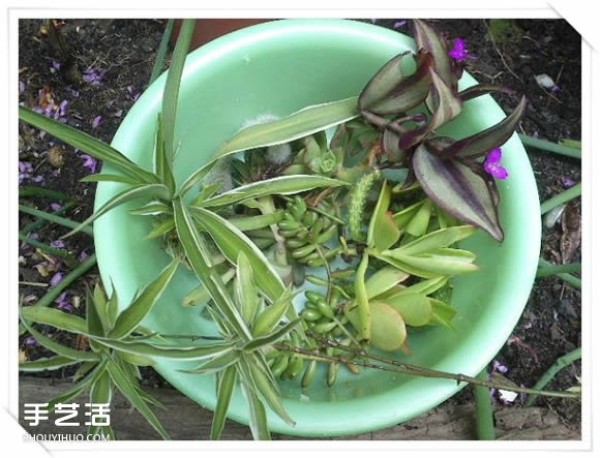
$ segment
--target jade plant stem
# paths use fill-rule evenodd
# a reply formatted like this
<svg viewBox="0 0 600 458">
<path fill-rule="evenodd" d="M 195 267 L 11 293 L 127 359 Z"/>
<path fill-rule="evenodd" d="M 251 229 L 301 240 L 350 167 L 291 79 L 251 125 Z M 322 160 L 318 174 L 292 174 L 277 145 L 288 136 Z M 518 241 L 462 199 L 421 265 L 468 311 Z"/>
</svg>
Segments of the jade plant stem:
<svg viewBox="0 0 600 458">
<path fill-rule="evenodd" d="M 476 407 L 476 416 L 477 434 L 479 440 L 496 440 L 494 425 L 493 410 L 489 388 L 482 386 L 473 386 L 473 391 Z M 485 368 L 477 377 L 478 380 L 488 380 L 488 374 Z"/>
<path fill-rule="evenodd" d="M 575 361 L 581 358 L 581 348 L 578 348 L 557 359 L 555 363 L 547 370 L 532 389 L 541 390 L 554 378 L 557 373 Z M 538 394 L 534 394 L 529 397 L 524 406 L 531 406 L 537 398 Z"/>
<path fill-rule="evenodd" d="M 566 156 L 581 159 L 581 149 L 562 145 L 545 140 L 538 139 L 536 138 L 521 134 L 519 134 L 520 140 L 527 146 Z"/>
</svg>

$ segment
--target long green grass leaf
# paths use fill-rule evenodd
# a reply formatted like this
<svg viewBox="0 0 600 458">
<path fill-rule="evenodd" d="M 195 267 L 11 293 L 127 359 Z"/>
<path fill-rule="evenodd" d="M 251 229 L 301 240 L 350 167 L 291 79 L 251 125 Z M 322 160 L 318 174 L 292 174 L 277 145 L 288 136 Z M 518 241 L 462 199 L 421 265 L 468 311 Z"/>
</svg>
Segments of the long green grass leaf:
<svg viewBox="0 0 600 458">
<path fill-rule="evenodd" d="M 169 199 L 169 192 L 166 186 L 162 184 L 144 184 L 142 185 L 132 186 L 122 191 L 114 196 L 97 210 L 88 218 L 73 230 L 60 238 L 64 239 L 78 232 L 98 218 L 110 210 L 129 201 L 139 198 L 146 198 L 150 199 L 155 198 Z"/>
<path fill-rule="evenodd" d="M 28 321 L 47 325 L 77 334 L 87 334 L 88 332 L 86 321 L 81 317 L 64 312 L 60 310 L 36 305 L 34 306 L 22 307 L 20 311 L 23 318 Z"/>
<path fill-rule="evenodd" d="M 157 53 L 150 78 L 148 84 L 152 84 L 160 74 L 165 64 L 165 59 L 166 55 L 172 35 L 173 28 L 175 21 L 174 19 L 168 19 L 163 34 Z"/>
<path fill-rule="evenodd" d="M 114 165 L 125 174 L 146 183 L 157 183 L 158 179 L 155 175 L 144 170 L 109 145 L 79 130 L 46 117 L 33 111 L 28 108 L 20 106 L 19 109 L 19 118 L 23 121 L 39 129 L 46 131 L 51 135 L 80 150 L 104 162 L 110 163 Z"/>
<path fill-rule="evenodd" d="M 118 316 L 114 327 L 109 334 L 109 338 L 118 339 L 126 337 L 134 330 L 149 313 L 167 287 L 174 275 L 179 264 L 179 259 L 173 259 L 169 265 L 159 274 L 157 278 L 148 285 L 134 302 Z"/>
<path fill-rule="evenodd" d="M 133 185 L 137 185 L 144 184 L 138 179 L 132 178 L 127 176 L 111 174 L 104 174 L 100 173 L 86 176 L 80 179 L 81 182 L 115 182 L 128 184 Z"/>
<path fill-rule="evenodd" d="M 157 175 L 173 195 L 174 191 L 175 193 L 176 185 L 172 169 L 172 157 L 168 157 L 164 137 L 163 117 L 159 113 L 158 118 L 158 126 L 156 132 L 156 136 L 154 154 L 154 170 Z"/>
<path fill-rule="evenodd" d="M 226 416 L 235 387 L 237 376 L 237 366 L 231 365 L 224 370 L 219 376 L 217 388 L 217 402 L 211 427 L 211 440 L 218 440 L 220 437 L 224 428 Z"/>
<path fill-rule="evenodd" d="M 54 356 L 46 358 L 41 358 L 33 361 L 29 361 L 25 362 L 19 364 L 19 370 L 26 372 L 37 372 L 45 370 L 53 370 L 72 365 L 80 363 L 80 361 L 69 358 L 62 356 Z"/>
</svg>

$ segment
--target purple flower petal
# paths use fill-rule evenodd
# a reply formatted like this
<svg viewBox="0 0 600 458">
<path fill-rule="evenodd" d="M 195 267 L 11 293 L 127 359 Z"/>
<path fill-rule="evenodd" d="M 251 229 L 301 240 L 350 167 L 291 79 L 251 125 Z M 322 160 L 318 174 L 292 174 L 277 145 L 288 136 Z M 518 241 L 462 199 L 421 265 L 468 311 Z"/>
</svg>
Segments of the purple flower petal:
<svg viewBox="0 0 600 458">
<path fill-rule="evenodd" d="M 509 371 L 508 367 L 495 360 L 493 362 L 493 371 L 499 372 L 503 374 L 507 373 Z"/>
<path fill-rule="evenodd" d="M 79 155 L 83 161 L 83 167 L 85 167 L 89 169 L 91 173 L 95 173 L 97 165 L 97 160 L 91 156 L 87 154 L 86 154 Z"/>
<path fill-rule="evenodd" d="M 67 298 L 68 297 L 68 293 L 67 292 L 63 292 L 55 301 L 56 305 L 57 303 L 57 308 L 68 312 L 73 312 L 73 307 L 71 303 Z"/>
<path fill-rule="evenodd" d="M 58 112 L 61 117 L 63 117 L 67 115 L 69 102 L 67 100 L 63 100 L 60 104 L 59 107 Z"/>
<path fill-rule="evenodd" d="M 107 70 L 99 69 L 89 69 L 84 72 L 82 79 L 86 82 L 94 86 L 98 86 L 101 85 L 102 80 Z"/>
<path fill-rule="evenodd" d="M 407 23 L 407 21 L 405 20 L 401 20 L 394 23 L 393 26 L 394 29 L 398 29 L 404 27 Z"/>
<path fill-rule="evenodd" d="M 53 287 L 54 287 L 59 284 L 62 280 L 63 278 L 63 274 L 61 271 L 57 271 L 52 277 L 50 281 L 50 285 Z"/>
<path fill-rule="evenodd" d="M 86 252 L 85 248 L 84 250 L 82 250 L 78 258 L 80 262 L 82 262 L 88 259 L 91 256 Z"/>
<path fill-rule="evenodd" d="M 92 127 L 95 128 L 99 127 L 99 126 L 103 121 L 103 120 L 102 116 L 99 115 L 95 117 L 92 122 Z"/>
<path fill-rule="evenodd" d="M 55 60 L 53 60 L 52 63 L 52 67 L 57 70 L 59 70 L 61 67 L 61 63 Z"/>
<path fill-rule="evenodd" d="M 498 179 L 506 179 L 508 176 L 508 172 L 505 168 L 500 165 L 500 162 L 502 157 L 502 153 L 500 148 L 495 148 L 488 153 L 488 154 L 483 165 L 485 171 L 494 177 Z"/>
<path fill-rule="evenodd" d="M 26 86 L 24 82 L 20 81 L 19 82 L 19 93 L 21 93 L 25 92 Z"/>
<path fill-rule="evenodd" d="M 63 206 L 58 203 L 50 203 L 50 205 L 49 205 L 52 211 L 57 212 L 61 210 Z"/>
<path fill-rule="evenodd" d="M 564 177 L 562 178 L 561 179 L 561 183 L 566 187 L 570 187 L 574 186 L 577 182 L 574 180 L 568 177 Z"/>
<path fill-rule="evenodd" d="M 38 341 L 32 336 L 30 336 L 25 339 L 24 340 L 24 345 L 29 346 L 35 346 L 39 345 Z"/>
<path fill-rule="evenodd" d="M 474 57 L 468 51 L 465 40 L 461 38 L 456 38 L 453 44 L 453 48 L 448 52 L 449 56 L 458 62 L 460 62 Z"/>
<path fill-rule="evenodd" d="M 52 241 L 50 244 L 51 247 L 58 248 L 60 249 L 65 248 L 65 245 L 63 241 L 61 240 L 54 240 L 56 241 Z"/>
</svg>

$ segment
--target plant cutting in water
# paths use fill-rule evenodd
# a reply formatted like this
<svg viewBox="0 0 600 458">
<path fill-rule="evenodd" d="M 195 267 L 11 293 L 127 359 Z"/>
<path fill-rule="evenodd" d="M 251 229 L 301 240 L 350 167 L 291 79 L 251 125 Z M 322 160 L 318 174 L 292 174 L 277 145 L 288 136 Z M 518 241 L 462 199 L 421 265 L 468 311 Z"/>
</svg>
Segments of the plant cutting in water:
<svg viewBox="0 0 600 458">
<path fill-rule="evenodd" d="M 193 373 L 216 373 L 218 394 L 212 437 L 219 438 L 236 384 L 242 386 L 251 412 L 251 428 L 256 438 L 269 438 L 266 405 L 288 423 L 294 423 L 281 404 L 277 378 L 297 380 L 304 387 L 315 382 L 318 363 L 327 364 L 325 383 L 332 386 L 343 367 L 358 374 L 366 349 L 410 352 L 410 335 L 420 328 L 436 325 L 452 327 L 452 277 L 477 270 L 475 255 L 456 246 L 479 228 L 500 242 L 505 238 L 498 215 L 499 195 L 495 179 L 505 179 L 510 173 L 501 166 L 501 146 L 509 139 L 525 109 L 524 99 L 501 123 L 466 138 L 454 139 L 436 134 L 446 122 L 459 122 L 462 106 L 474 97 L 502 88 L 482 84 L 459 92 L 458 83 L 468 56 L 464 42 L 455 42 L 453 49 L 428 23 L 416 20 L 413 24 L 418 51 L 395 56 L 378 71 L 356 97 L 309 107 L 281 119 L 263 113 L 223 145 L 210 161 L 179 185 L 172 173 L 178 141 L 174 133 L 180 80 L 194 22 L 185 20 L 165 86 L 162 111 L 157 121 L 153 171 L 144 170 L 111 147 L 81 132 L 21 107 L 20 118 L 112 166 L 115 172 L 90 176 L 87 181 L 116 181 L 126 186 L 71 233 L 78 231 L 118 205 L 142 198 L 145 202 L 129 213 L 154 221 L 148 239 L 158 239 L 174 260 L 167 269 L 170 278 L 178 267 L 193 270 L 200 284 L 184 298 L 184 306 L 199 305 L 215 325 L 216 336 L 203 336 L 195 346 L 164 345 L 164 338 L 186 340 L 186 336 L 158 336 L 151 330 L 135 329 L 162 292 L 163 276 L 147 287 L 153 298 L 140 301 L 144 294 L 122 313 L 129 316 L 127 332 L 119 333 L 109 326 L 80 329 L 101 350 L 102 358 L 125 354 L 138 358 L 169 357 L 200 360 Z M 48 323 L 30 311 L 23 319 Z M 303 300 L 296 311 L 294 296 Z"/>
</svg>

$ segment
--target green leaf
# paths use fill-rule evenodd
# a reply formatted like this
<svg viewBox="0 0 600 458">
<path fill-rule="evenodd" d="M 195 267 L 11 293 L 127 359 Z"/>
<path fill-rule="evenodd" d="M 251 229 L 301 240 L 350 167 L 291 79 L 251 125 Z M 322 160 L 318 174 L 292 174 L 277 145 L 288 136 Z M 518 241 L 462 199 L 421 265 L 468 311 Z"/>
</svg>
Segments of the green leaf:
<svg viewBox="0 0 600 458">
<path fill-rule="evenodd" d="M 214 269 L 211 260 L 212 256 L 192 220 L 192 216 L 184 205 L 180 197 L 176 197 L 173 202 L 175 220 L 177 233 L 190 265 L 200 280 L 208 289 L 214 302 L 231 327 L 240 335 L 250 339 L 251 335 L 240 314 L 226 290 L 220 277 Z M 242 250 L 237 250 L 232 259 L 237 259 L 237 254 Z"/>
<path fill-rule="evenodd" d="M 93 292 L 87 294 L 86 310 L 90 307 L 95 307 L 98 318 L 101 322 L 103 333 L 99 333 L 92 331 L 88 323 L 88 330 L 93 334 L 104 335 L 110 331 L 114 325 L 114 320 L 111 320 L 110 314 L 108 308 L 108 299 L 104 290 L 104 289 L 99 281 L 95 286 Z"/>
<path fill-rule="evenodd" d="M 369 304 L 365 281 L 365 276 L 369 262 L 369 256 L 365 253 L 362 257 L 356 273 L 354 284 L 355 293 L 357 305 L 357 310 L 358 314 L 356 327 L 358 331 L 358 336 L 360 340 L 369 341 L 371 338 L 371 320 Z"/>
<path fill-rule="evenodd" d="M 128 378 L 119 365 L 114 362 L 111 358 L 107 363 L 106 367 L 115 385 L 129 401 L 144 417 L 159 434 L 163 439 L 167 440 L 171 439 L 169 435 L 155 415 L 145 402 L 140 396 L 136 388 L 130 384 Z"/>
<path fill-rule="evenodd" d="M 124 362 L 136 366 L 143 367 L 154 366 L 155 363 L 154 360 L 148 357 L 142 356 L 138 354 L 130 353 L 126 352 L 116 351 L 117 356 Z"/>
<path fill-rule="evenodd" d="M 176 189 L 176 185 L 172 169 L 173 156 L 169 156 L 167 150 L 164 139 L 165 129 L 161 113 L 159 113 L 154 152 L 154 166 L 156 175 L 160 178 L 161 182 L 165 184 L 172 195 Z M 170 126 L 174 131 L 174 125 Z M 169 77 L 171 73 L 169 70 Z"/>
<path fill-rule="evenodd" d="M 460 226 L 453 226 L 431 232 L 399 247 L 395 250 L 391 251 L 396 251 L 409 255 L 423 254 L 434 249 L 447 247 L 472 235 L 475 230 L 474 226 L 466 225 Z"/>
<path fill-rule="evenodd" d="M 170 264 L 166 266 L 156 279 L 146 286 L 138 298 L 118 316 L 114 327 L 108 337 L 115 339 L 120 339 L 125 337 L 135 330 L 135 329 L 150 312 L 170 282 L 174 275 L 179 264 L 179 259 L 173 259 Z"/>
<path fill-rule="evenodd" d="M 105 371 L 99 375 L 93 383 L 91 387 L 90 398 L 91 403 L 100 404 L 110 404 L 112 399 L 112 385 L 109 373 Z"/>
<path fill-rule="evenodd" d="M 92 352 L 82 351 L 67 347 L 56 342 L 36 330 L 25 320 L 21 320 L 27 330 L 37 341 L 40 344 L 44 347 L 60 356 L 79 362 L 84 361 L 100 361 L 100 356 Z"/>
<path fill-rule="evenodd" d="M 401 210 L 393 215 L 394 220 L 401 229 L 404 229 L 410 222 L 417 213 L 421 207 L 427 200 L 425 199 L 421 201 L 411 205 Z"/>
<path fill-rule="evenodd" d="M 413 169 L 418 180 L 425 192 L 434 203 L 445 211 L 463 222 L 475 225 L 485 230 L 497 240 L 502 241 L 504 237 L 503 232 L 498 220 L 497 209 L 494 196 L 483 179 L 469 168 L 455 160 L 442 160 L 440 156 L 429 151 L 423 143 L 417 148 L 413 158 Z"/>
<path fill-rule="evenodd" d="M 20 105 L 19 110 L 19 117 L 22 121 L 47 132 L 51 135 L 80 150 L 104 162 L 110 163 L 114 165 L 122 172 L 130 177 L 145 183 L 158 183 L 158 177 L 142 169 L 118 151 L 106 144 L 85 133 L 67 125 L 46 117 Z"/>
<path fill-rule="evenodd" d="M 377 250 L 386 250 L 396 243 L 400 237 L 401 232 L 388 210 L 391 198 L 391 189 L 384 180 L 375 209 L 372 214 L 368 231 L 367 244 L 369 247 L 373 247 Z"/>
<path fill-rule="evenodd" d="M 85 391 L 88 390 L 95 381 L 104 371 L 106 366 L 106 362 L 101 362 L 81 380 L 56 397 L 49 401 L 48 406 L 48 411 L 53 411 L 56 405 L 62 403 L 66 403 L 72 399 L 75 398 Z"/>
<path fill-rule="evenodd" d="M 211 298 L 210 292 L 207 290 L 206 286 L 201 284 L 189 292 L 183 299 L 182 304 L 185 307 L 196 306 L 201 305 L 205 305 Z M 229 269 L 221 276 L 221 280 L 224 285 L 227 285 L 234 277 L 236 272 L 235 269 Z"/>
<path fill-rule="evenodd" d="M 326 177 L 315 175 L 292 175 L 273 178 L 241 186 L 208 199 L 202 203 L 202 207 L 207 208 L 221 206 L 227 206 L 247 200 L 277 194 L 286 195 L 299 193 L 321 187 L 336 187 L 350 184 L 343 181 Z"/>
<path fill-rule="evenodd" d="M 379 301 L 374 301 L 369 304 L 370 322 L 370 328 L 369 332 L 370 338 L 369 344 L 376 348 L 386 351 L 394 351 L 399 349 L 404 344 L 407 335 L 404 321 L 402 317 L 396 310 L 386 303 Z M 360 325 L 359 320 L 359 311 L 356 307 L 346 312 L 346 316 L 355 328 Z"/>
<path fill-rule="evenodd" d="M 468 251 L 450 248 L 437 248 L 422 254 L 416 255 L 409 255 L 397 250 L 389 250 L 381 253 L 381 259 L 386 260 L 391 258 L 403 266 L 406 271 L 415 275 L 430 277 L 444 275 L 453 275 L 476 271 L 479 267 L 472 262 L 475 258 L 474 254 Z M 422 275 L 424 271 L 427 275 Z"/>
<path fill-rule="evenodd" d="M 456 89 L 457 83 L 456 78 L 453 76 L 452 67 L 446 43 L 441 34 L 435 30 L 432 26 L 425 21 L 416 19 L 413 21 L 414 27 L 414 32 L 415 40 L 417 44 L 417 48 L 431 54 L 433 58 L 435 69 L 445 83 L 452 88 Z"/>
<path fill-rule="evenodd" d="M 242 349 L 244 351 L 253 351 L 273 344 L 290 332 L 297 326 L 301 319 L 297 319 L 284 325 L 273 332 L 265 335 L 261 337 L 255 338 L 245 344 Z"/>
<path fill-rule="evenodd" d="M 46 307 L 36 306 L 29 306 L 20 308 L 20 312 L 24 320 L 47 325 L 77 334 L 87 335 L 88 333 L 87 325 L 85 320 L 78 316 L 67 313 L 60 310 Z"/>
<path fill-rule="evenodd" d="M 72 365 L 80 363 L 80 361 L 69 358 L 62 356 L 53 356 L 46 358 L 42 358 L 32 361 L 23 362 L 19 364 L 19 370 L 26 372 L 37 372 L 45 370 L 53 370 Z"/>
<path fill-rule="evenodd" d="M 494 148 L 498 147 L 505 143 L 513 134 L 518 124 L 525 112 L 527 101 L 525 97 L 522 97 L 518 105 L 512 113 L 497 124 L 473 135 L 457 141 L 441 151 L 440 153 L 444 158 L 453 157 L 457 155 L 463 157 L 476 157 L 484 155 Z"/>
<path fill-rule="evenodd" d="M 132 178 L 127 176 L 111 174 L 104 174 L 100 173 L 98 174 L 88 175 L 80 179 L 80 182 L 115 182 L 128 184 L 133 185 L 138 185 L 143 184 L 140 179 Z"/>
<path fill-rule="evenodd" d="M 163 214 L 172 214 L 171 208 L 167 204 L 160 202 L 155 201 L 147 204 L 137 209 L 131 210 L 127 212 L 132 215 L 151 216 L 155 216 Z"/>
<path fill-rule="evenodd" d="M 233 365 L 226 368 L 218 378 L 217 391 L 217 402 L 211 427 L 211 440 L 218 440 L 220 437 L 225 425 L 226 416 L 235 387 L 237 376 L 237 368 Z"/>
<path fill-rule="evenodd" d="M 129 201 L 139 198 L 159 198 L 168 199 L 169 195 L 167 187 L 162 184 L 142 184 L 144 185 L 132 186 L 122 191 L 114 196 L 97 210 L 88 218 L 67 234 L 61 237 L 63 239 L 68 237 L 78 232 L 104 214 L 114 208 Z"/>
<path fill-rule="evenodd" d="M 386 298 L 385 302 L 393 308 L 400 314 L 407 325 L 417 327 L 427 325 L 432 317 L 432 307 L 430 301 L 425 295 L 418 293 L 405 293 L 403 292 Z"/>
<path fill-rule="evenodd" d="M 406 225 L 405 229 L 407 233 L 415 237 L 423 236 L 426 232 L 430 222 L 432 211 L 433 206 L 433 202 L 429 199 L 425 199 L 422 204 L 418 210 Z"/>
<path fill-rule="evenodd" d="M 405 78 L 402 69 L 403 62 L 413 58 L 412 52 L 407 51 L 396 56 L 389 60 L 370 80 L 360 94 L 358 103 L 361 111 L 366 110 L 380 102 L 390 95 L 395 87 Z"/>
<path fill-rule="evenodd" d="M 402 290 L 402 292 L 397 294 L 410 294 L 419 293 L 425 295 L 429 295 L 437 291 L 448 283 L 448 277 L 444 276 L 439 276 L 429 279 L 425 280 L 415 283 L 408 287 Z"/>
<path fill-rule="evenodd" d="M 161 136 L 164 138 L 165 150 L 165 164 L 169 164 L 173 162 L 175 151 L 175 126 L 180 84 L 186 57 L 194 31 L 195 24 L 195 20 L 191 19 L 184 19 L 179 34 L 173 54 L 171 63 L 168 73 L 163 96 L 161 113 L 164 118 L 163 132 Z"/>
<path fill-rule="evenodd" d="M 262 251 L 258 249 L 246 235 L 233 226 L 230 222 L 211 211 L 200 208 L 192 209 L 194 219 L 199 226 L 208 233 L 224 256 L 235 266 L 239 253 L 243 252 L 252 266 L 255 282 L 270 300 L 274 301 L 279 298 L 285 289 L 283 282 Z"/>
<path fill-rule="evenodd" d="M 214 344 L 211 340 L 209 344 L 198 346 L 192 346 L 188 347 L 180 346 L 162 346 L 144 342 L 99 338 L 95 339 L 108 347 L 124 352 L 147 357 L 159 357 L 177 360 L 193 360 L 207 358 L 229 351 L 235 346 L 235 342 L 221 343 Z"/>
<path fill-rule="evenodd" d="M 145 239 L 150 240 L 158 238 L 166 234 L 175 229 L 174 219 L 171 217 L 161 221 L 146 235 Z"/>
<path fill-rule="evenodd" d="M 267 307 L 258 314 L 252 325 L 252 335 L 255 337 L 260 337 L 272 333 L 275 328 L 287 313 L 290 307 L 293 307 L 292 301 L 294 294 L 291 290 L 285 289 L 280 297 L 271 305 Z"/>
<path fill-rule="evenodd" d="M 281 210 L 279 210 L 273 213 L 249 216 L 238 217 L 230 218 L 229 221 L 232 224 L 238 229 L 242 231 L 248 231 L 260 229 L 267 227 L 273 224 L 276 224 L 282 220 L 285 212 Z"/>
<path fill-rule="evenodd" d="M 290 142 L 297 139 L 308 136 L 345 122 L 358 116 L 356 96 L 345 99 L 306 107 L 282 119 L 272 122 L 253 125 L 241 130 L 230 140 L 220 148 L 214 160 L 235 152 L 267 146 Z"/>
<path fill-rule="evenodd" d="M 259 291 L 255 284 L 252 266 L 245 253 L 241 251 L 237 259 L 236 274 L 234 285 L 236 303 L 246 324 L 250 325 L 254 320 L 260 304 Z"/>
<path fill-rule="evenodd" d="M 451 322 L 457 312 L 455 308 L 448 304 L 444 302 L 434 298 L 429 298 L 432 308 L 432 317 L 431 324 L 436 324 L 444 326 L 453 329 Z"/>
<path fill-rule="evenodd" d="M 219 354 L 195 368 L 190 370 L 182 370 L 181 372 L 197 374 L 207 374 L 216 372 L 220 372 L 224 369 L 234 364 L 237 364 L 241 356 L 241 352 L 233 349 L 220 354 Z"/>
<path fill-rule="evenodd" d="M 365 284 L 368 299 L 373 299 L 383 294 L 404 281 L 409 277 L 409 274 L 394 267 L 383 267 L 374 274 L 369 277 Z"/>
<path fill-rule="evenodd" d="M 112 289 L 112 293 L 110 298 L 106 306 L 107 310 L 107 314 L 109 322 L 109 329 L 112 330 L 115 324 L 118 317 L 119 311 L 119 304 L 118 295 L 116 290 L 113 284 Z"/>
</svg>

